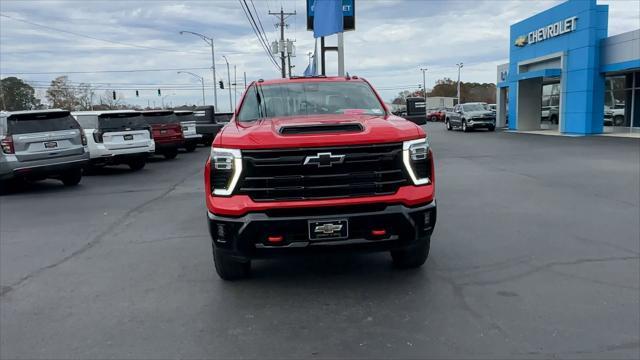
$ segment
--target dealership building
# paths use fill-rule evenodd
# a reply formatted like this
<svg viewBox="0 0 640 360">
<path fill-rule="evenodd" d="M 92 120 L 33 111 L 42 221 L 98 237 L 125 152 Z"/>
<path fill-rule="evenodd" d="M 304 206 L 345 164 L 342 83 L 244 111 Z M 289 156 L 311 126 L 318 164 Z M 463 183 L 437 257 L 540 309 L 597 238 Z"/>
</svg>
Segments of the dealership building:
<svg viewBox="0 0 640 360">
<path fill-rule="evenodd" d="M 510 29 L 510 40 L 509 63 L 498 66 L 497 77 L 497 121 L 499 126 L 508 124 L 509 129 L 521 131 L 548 131 L 571 135 L 583 135 L 607 133 L 640 133 L 640 29 L 608 37 L 608 5 L 598 5 L 595 0 L 570 0 L 512 25 Z"/>
</svg>

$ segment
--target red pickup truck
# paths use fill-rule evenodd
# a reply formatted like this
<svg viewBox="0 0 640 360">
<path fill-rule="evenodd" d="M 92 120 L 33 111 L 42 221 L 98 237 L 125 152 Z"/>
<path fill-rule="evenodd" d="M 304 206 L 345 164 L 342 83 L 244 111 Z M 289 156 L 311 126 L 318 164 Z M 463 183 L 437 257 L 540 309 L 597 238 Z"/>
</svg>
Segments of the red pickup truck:
<svg viewBox="0 0 640 360">
<path fill-rule="evenodd" d="M 227 280 L 239 279 L 249 275 L 252 259 L 283 255 L 325 251 L 390 251 L 393 262 L 399 268 L 419 267 L 426 261 L 436 220 L 435 183 L 433 157 L 425 132 L 420 126 L 392 114 L 372 86 L 362 78 L 348 77 L 308 77 L 254 82 L 247 88 L 232 119 L 215 137 L 204 173 L 206 203 L 215 267 L 220 277 Z"/>
<path fill-rule="evenodd" d="M 154 110 L 141 112 L 147 124 L 151 126 L 152 130 L 152 134 L 155 144 L 156 154 L 161 154 L 167 159 L 174 159 L 178 153 L 178 148 L 184 146 L 185 140 L 181 124 L 179 119 L 172 110 Z"/>
</svg>

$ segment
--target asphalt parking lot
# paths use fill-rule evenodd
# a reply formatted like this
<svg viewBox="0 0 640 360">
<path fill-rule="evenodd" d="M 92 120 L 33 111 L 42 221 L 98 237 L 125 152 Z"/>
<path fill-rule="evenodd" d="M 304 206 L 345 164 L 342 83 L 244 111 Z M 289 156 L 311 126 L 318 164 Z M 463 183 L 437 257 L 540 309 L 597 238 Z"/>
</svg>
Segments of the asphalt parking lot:
<svg viewBox="0 0 640 360">
<path fill-rule="evenodd" d="M 640 141 L 600 137 L 578 138 L 486 132 L 445 132 L 443 124 L 427 124 L 437 163 L 438 219 L 429 260 L 422 269 L 406 271 L 393 270 L 387 253 L 259 261 L 254 263 L 253 278 L 238 282 L 224 282 L 215 275 L 205 217 L 202 171 L 209 150 L 202 148 L 171 161 L 157 160 L 138 173 L 118 167 L 85 177 L 78 188 L 65 188 L 51 180 L 0 197 L 0 358 L 313 358 L 640 358 Z"/>
</svg>

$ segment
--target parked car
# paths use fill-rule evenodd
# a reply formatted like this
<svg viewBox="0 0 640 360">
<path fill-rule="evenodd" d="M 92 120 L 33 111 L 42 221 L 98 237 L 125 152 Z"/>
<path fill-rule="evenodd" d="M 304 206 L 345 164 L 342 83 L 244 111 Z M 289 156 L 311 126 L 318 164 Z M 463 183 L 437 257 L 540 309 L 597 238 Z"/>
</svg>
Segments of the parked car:
<svg viewBox="0 0 640 360">
<path fill-rule="evenodd" d="M 144 168 L 148 156 L 154 154 L 155 148 L 151 127 L 146 123 L 140 112 L 129 110 L 116 110 L 114 111 L 93 111 L 73 112 L 72 114 L 83 129 L 87 137 L 87 146 L 90 156 L 90 166 L 100 166 L 126 164 L 133 170 L 139 170 Z"/>
<path fill-rule="evenodd" d="M 438 122 L 438 121 L 442 122 L 445 120 L 446 114 L 445 110 L 442 108 L 439 108 L 435 109 L 430 109 L 427 113 L 427 119 L 433 122 Z"/>
<path fill-rule="evenodd" d="M 406 99 L 406 115 L 404 118 L 417 124 L 420 125 L 426 124 L 427 117 L 426 116 L 426 106 L 425 99 L 421 97 L 410 97 Z"/>
<path fill-rule="evenodd" d="M 495 131 L 495 115 L 490 111 L 485 109 L 483 105 L 478 103 L 466 103 L 457 105 L 454 107 L 453 112 L 448 112 L 445 122 L 447 130 L 451 130 L 455 128 L 460 129 L 465 132 L 473 129 L 484 128 L 490 131 Z"/>
<path fill-rule="evenodd" d="M 244 94 L 237 114 L 214 139 L 205 169 L 205 199 L 215 267 L 220 277 L 229 280 L 245 277 L 249 274 L 252 259 L 264 257 L 324 251 L 390 251 L 393 262 L 399 268 L 414 268 L 423 265 L 429 254 L 430 241 L 436 219 L 433 156 L 424 131 L 421 127 L 389 113 L 380 97 L 366 80 L 355 77 L 305 77 L 253 82 Z"/>
<path fill-rule="evenodd" d="M 194 117 L 196 121 L 196 133 L 201 135 L 201 141 L 203 145 L 210 146 L 214 138 L 218 132 L 231 117 L 234 113 L 222 113 L 216 114 L 214 106 L 199 106 L 194 112 Z"/>
<path fill-rule="evenodd" d="M 557 106 L 543 106 L 541 109 L 541 120 L 543 121 L 547 121 L 553 124 L 558 124 L 559 122 L 559 107 Z"/>
<path fill-rule="evenodd" d="M 604 126 L 625 126 L 625 105 L 616 105 L 612 107 L 609 106 L 605 106 L 604 113 Z"/>
<path fill-rule="evenodd" d="M 187 152 L 193 152 L 201 141 L 202 135 L 196 132 L 196 122 L 195 117 L 193 111 L 181 110 L 176 110 L 175 113 L 182 127 L 183 134 L 184 138 L 184 142 L 183 146 Z"/>
<path fill-rule="evenodd" d="M 82 179 L 82 168 L 88 163 L 89 155 L 85 150 L 86 138 L 79 124 L 71 115 L 69 111 L 63 110 L 40 110 L 34 111 L 4 112 L 0 114 L 0 180 L 16 179 L 34 181 L 49 178 L 59 179 L 64 185 L 69 186 L 77 185 Z"/>
<path fill-rule="evenodd" d="M 174 112 L 170 110 L 152 110 L 142 112 L 145 123 L 151 126 L 153 136 L 155 143 L 155 153 L 162 155 L 167 159 L 172 159 L 176 157 L 178 153 L 178 149 L 184 145 L 184 136 L 180 122 Z"/>
</svg>

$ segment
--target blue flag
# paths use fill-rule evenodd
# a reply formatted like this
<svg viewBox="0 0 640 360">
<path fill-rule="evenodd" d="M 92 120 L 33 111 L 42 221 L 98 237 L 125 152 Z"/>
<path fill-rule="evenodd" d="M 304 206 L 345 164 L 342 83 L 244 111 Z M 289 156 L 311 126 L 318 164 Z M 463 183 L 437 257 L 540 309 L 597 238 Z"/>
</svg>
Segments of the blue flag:
<svg viewBox="0 0 640 360">
<path fill-rule="evenodd" d="M 315 60 L 310 64 L 308 65 L 304 72 L 304 76 L 315 76 L 316 74 L 315 64 Z"/>
<path fill-rule="evenodd" d="M 314 37 L 317 38 L 343 32 L 344 30 L 342 0 L 315 0 L 313 12 L 314 12 Z"/>
</svg>

